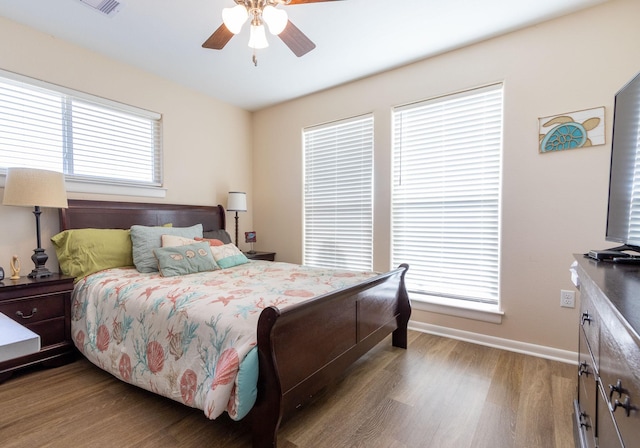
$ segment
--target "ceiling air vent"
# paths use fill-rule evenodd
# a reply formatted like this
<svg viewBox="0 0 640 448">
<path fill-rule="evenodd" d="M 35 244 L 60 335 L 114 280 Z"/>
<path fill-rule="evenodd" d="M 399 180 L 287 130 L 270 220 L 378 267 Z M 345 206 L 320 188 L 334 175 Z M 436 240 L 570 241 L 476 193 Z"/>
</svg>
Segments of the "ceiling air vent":
<svg viewBox="0 0 640 448">
<path fill-rule="evenodd" d="M 101 13 L 111 17 L 117 13 L 121 8 L 121 3 L 115 0 L 78 0 L 82 3 Z"/>
</svg>

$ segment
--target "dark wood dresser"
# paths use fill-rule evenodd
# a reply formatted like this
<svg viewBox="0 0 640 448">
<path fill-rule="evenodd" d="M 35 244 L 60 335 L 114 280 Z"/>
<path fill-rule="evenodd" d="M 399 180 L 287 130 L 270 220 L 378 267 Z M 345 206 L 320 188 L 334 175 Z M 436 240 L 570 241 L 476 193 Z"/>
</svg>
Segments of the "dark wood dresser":
<svg viewBox="0 0 640 448">
<path fill-rule="evenodd" d="M 640 266 L 592 260 L 576 254 L 581 304 L 579 339 L 578 396 L 574 404 L 577 433 L 576 441 L 582 447 L 612 448 L 617 447 L 640 447 Z"/>
<path fill-rule="evenodd" d="M 39 352 L 6 361 L 0 363 L 0 383 L 10 377 L 15 370 L 35 364 L 42 363 L 50 366 L 59 365 L 74 359 L 74 350 L 71 338 L 70 319 L 71 295 L 73 288 L 73 277 L 54 274 L 51 276 L 39 279 L 31 279 L 23 276 L 18 280 L 4 279 L 0 284 L 0 312 L 39 335 L 41 348 Z"/>
</svg>

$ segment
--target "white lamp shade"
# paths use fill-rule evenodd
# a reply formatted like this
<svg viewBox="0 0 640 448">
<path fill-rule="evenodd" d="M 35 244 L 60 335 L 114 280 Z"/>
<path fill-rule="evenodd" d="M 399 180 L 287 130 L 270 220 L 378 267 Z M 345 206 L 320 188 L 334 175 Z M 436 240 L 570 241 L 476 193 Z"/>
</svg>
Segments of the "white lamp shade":
<svg viewBox="0 0 640 448">
<path fill-rule="evenodd" d="M 222 11 L 222 16 L 223 22 L 227 29 L 234 34 L 238 34 L 241 30 L 243 25 L 247 20 L 249 16 L 246 8 L 242 5 L 236 5 L 235 7 L 229 8 L 224 8 Z"/>
<path fill-rule="evenodd" d="M 271 5 L 267 5 L 263 11 L 262 16 L 264 20 L 267 24 L 271 33 L 275 35 L 280 34 L 284 30 L 288 23 L 288 16 L 285 10 L 278 9 Z"/>
<path fill-rule="evenodd" d="M 256 49 L 260 49 L 268 47 L 268 42 L 266 38 L 265 29 L 263 25 L 251 25 L 250 33 L 250 37 L 248 45 L 251 48 Z"/>
<path fill-rule="evenodd" d="M 28 168 L 8 168 L 5 183 L 3 201 L 3 205 L 22 206 L 34 206 L 58 208 L 68 208 L 64 175 L 59 172 Z"/>
<path fill-rule="evenodd" d="M 242 192 L 229 192 L 228 196 L 227 209 L 229 211 L 235 211 L 246 212 L 247 208 L 246 193 Z"/>
</svg>

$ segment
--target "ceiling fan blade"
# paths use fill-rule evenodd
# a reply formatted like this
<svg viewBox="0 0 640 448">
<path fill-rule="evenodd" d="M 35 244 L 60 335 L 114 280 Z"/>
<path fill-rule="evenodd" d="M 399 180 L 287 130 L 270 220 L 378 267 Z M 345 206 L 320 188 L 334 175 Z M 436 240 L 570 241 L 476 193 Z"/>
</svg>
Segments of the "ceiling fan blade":
<svg viewBox="0 0 640 448">
<path fill-rule="evenodd" d="M 343 1 L 341 0 L 292 0 L 287 4 L 289 5 L 302 4 L 315 3 L 333 1 Z"/>
<path fill-rule="evenodd" d="M 234 35 L 223 23 L 202 45 L 203 48 L 214 49 L 219 50 L 223 48 L 229 41 Z"/>
<path fill-rule="evenodd" d="M 290 21 L 289 20 L 284 30 L 278 35 L 281 39 L 297 57 L 301 57 L 315 48 L 316 46 L 307 36 Z"/>
</svg>

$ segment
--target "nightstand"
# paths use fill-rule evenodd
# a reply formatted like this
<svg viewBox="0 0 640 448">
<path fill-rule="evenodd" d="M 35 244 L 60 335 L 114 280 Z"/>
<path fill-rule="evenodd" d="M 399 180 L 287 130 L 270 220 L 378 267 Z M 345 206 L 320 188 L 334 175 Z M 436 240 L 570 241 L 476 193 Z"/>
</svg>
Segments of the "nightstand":
<svg viewBox="0 0 640 448">
<path fill-rule="evenodd" d="M 276 253 L 274 252 L 261 252 L 257 251 L 253 253 L 244 252 L 244 254 L 248 259 L 253 260 L 259 260 L 274 261 Z"/>
<path fill-rule="evenodd" d="M 73 360 L 75 354 L 71 337 L 71 296 L 74 278 L 58 274 L 54 274 L 48 277 L 37 279 L 22 277 L 18 280 L 4 279 L 0 284 L 0 312 L 40 336 L 40 350 L 35 353 L 0 362 L 0 382 L 9 378 L 14 371 L 18 369 L 40 363 L 50 366 L 57 366 Z"/>
</svg>

